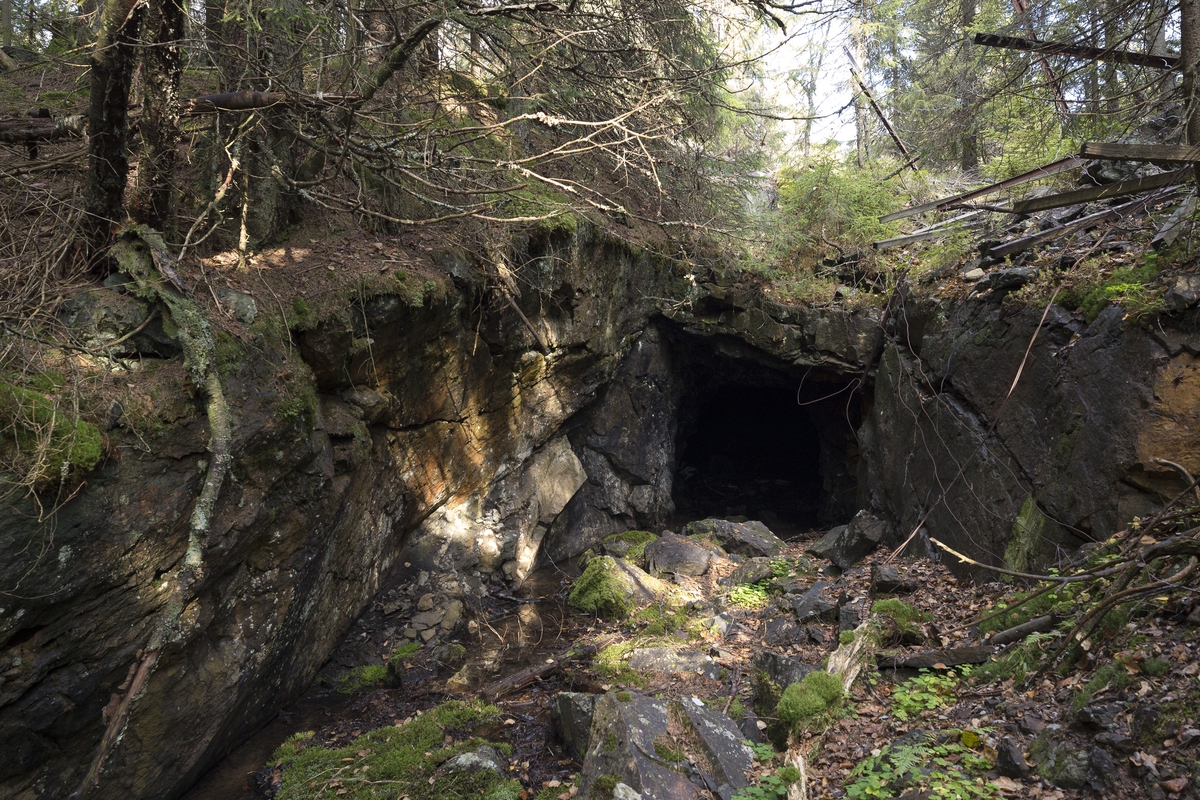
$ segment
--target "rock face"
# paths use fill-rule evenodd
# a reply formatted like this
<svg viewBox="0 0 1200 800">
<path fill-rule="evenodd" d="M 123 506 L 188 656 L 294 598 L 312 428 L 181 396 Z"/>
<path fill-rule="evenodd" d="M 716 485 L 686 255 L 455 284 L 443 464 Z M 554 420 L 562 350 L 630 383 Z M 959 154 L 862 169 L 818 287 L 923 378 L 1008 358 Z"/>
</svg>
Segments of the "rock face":
<svg viewBox="0 0 1200 800">
<path fill-rule="evenodd" d="M 300 348 L 272 345 L 259 304 L 256 349 L 230 361 L 223 382 L 233 416 L 233 467 L 215 509 L 199 594 L 182 613 L 184 635 L 164 649 L 144 693 L 134 701 L 120 742 L 104 764 L 95 798 L 169 798 L 305 687 L 392 570 L 399 581 L 429 570 L 444 590 L 476 573 L 486 582 L 518 584 L 536 561 L 548 532 L 574 514 L 651 526 L 670 510 L 671 456 L 651 447 L 669 434 L 670 417 L 629 413 L 643 428 L 618 422 L 624 412 L 581 411 L 644 401 L 640 382 L 667 356 L 646 323 L 655 308 L 644 298 L 667 296 L 671 273 L 607 239 L 581 234 L 579 239 L 538 243 L 523 281 L 522 309 L 537 337 L 507 303 L 488 303 L 484 284 L 462 269 L 427 283 L 418 305 L 405 296 L 383 295 L 355 302 L 343 319 L 296 335 Z M 108 432 L 117 453 L 92 473 L 77 496 L 43 524 L 32 506 L 0 515 L 0 797 L 65 797 L 78 787 L 103 732 L 102 711 L 122 685 L 169 597 L 160 579 L 185 553 L 188 518 L 206 468 L 208 425 L 182 377 L 156 401 L 175 410 L 161 430 L 115 426 Z M 111 289 L 103 302 L 82 302 L 69 310 L 100 344 L 148 318 L 146 309 Z M 163 355 L 153 321 L 138 352 Z M 598 454 L 620 467 L 619 482 L 590 462 Z M 602 500 L 590 489 L 606 482 L 615 494 Z M 647 389 L 669 411 L 670 393 Z M 280 374 L 295 391 L 280 395 Z M 592 506 L 572 505 L 584 493 Z"/>
<path fill-rule="evenodd" d="M 1164 320 L 1151 331 L 1131 327 L 1115 307 L 1090 322 L 1054 307 L 1039 330 L 1042 309 L 1005 310 L 996 293 L 953 306 L 907 297 L 885 348 L 879 310 L 797 309 L 770 302 L 725 279 L 701 279 L 586 231 L 573 239 L 537 241 L 523 262 L 520 316 L 456 258 L 419 295 L 386 294 L 353 301 L 343 318 L 296 334 L 298 349 L 269 333 L 273 302 L 225 296 L 252 335 L 246 351 L 222 366 L 234 431 L 232 471 L 215 508 L 198 595 L 181 613 L 182 634 L 166 646 L 101 774 L 96 798 L 168 798 L 178 795 L 199 773 L 303 689 L 385 580 L 410 581 L 426 571 L 449 601 L 462 586 L 519 585 L 537 564 L 573 557 L 611 533 L 658 527 L 671 516 L 680 402 L 688 382 L 676 343 L 683 338 L 756 370 L 808 369 L 844 381 L 871 378 L 854 402 L 864 422 L 858 432 L 819 425 L 823 503 L 845 519 L 864 508 L 902 537 L 917 528 L 980 561 L 1028 570 L 1085 540 L 1102 540 L 1184 488 L 1179 474 L 1155 460 L 1173 461 L 1200 475 L 1200 343 L 1191 320 Z M 64 797 L 76 789 L 101 740 L 103 710 L 123 684 L 168 600 L 163 580 L 185 553 L 189 515 L 206 468 L 208 427 L 160 317 L 119 347 L 161 365 L 152 426 L 117 408 L 108 418 L 109 456 L 70 501 L 45 520 L 31 502 L 4 511 L 0 524 L 0 797 Z M 151 318 L 152 309 L 113 285 L 66 304 L 63 319 L 96 347 L 114 341 Z M 770 558 L 782 545 L 762 523 L 703 522 L 695 530 L 734 554 Z"/>
<path fill-rule="evenodd" d="M 1022 570 L 1046 563 L 1059 548 L 1072 549 L 1086 541 L 1107 539 L 1134 516 L 1145 515 L 1185 487 L 1178 474 L 1154 461 L 1156 457 L 1181 464 L 1190 471 L 1200 469 L 1200 429 L 1190 422 L 1200 404 L 1200 377 L 1195 347 L 1165 319 L 1162 331 L 1131 327 L 1120 308 L 1108 307 L 1090 324 L 1054 306 L 1039 331 L 1042 308 L 1005 313 L 997 301 L 946 306 L 919 300 L 906 308 L 901 346 L 885 349 L 876 379 L 874 404 L 860 432 L 864 473 L 859 502 L 893 521 L 904 538 L 922 521 L 924 531 L 977 560 Z M 1020 380 L 1012 383 L 1023 362 Z"/>
</svg>

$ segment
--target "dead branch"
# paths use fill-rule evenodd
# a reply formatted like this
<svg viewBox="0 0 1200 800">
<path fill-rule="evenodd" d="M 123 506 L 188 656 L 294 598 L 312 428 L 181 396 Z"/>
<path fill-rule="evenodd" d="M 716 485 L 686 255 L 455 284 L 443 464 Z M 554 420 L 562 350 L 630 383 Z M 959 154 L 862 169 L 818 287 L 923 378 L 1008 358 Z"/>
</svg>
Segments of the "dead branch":
<svg viewBox="0 0 1200 800">
<path fill-rule="evenodd" d="M 1088 60 L 1128 64 L 1166 70 L 1175 70 L 1179 68 L 1179 59 L 1175 56 L 1157 55 L 1147 54 L 1113 48 L 1097 48 L 987 33 L 976 33 L 972 42 L 977 45 L 1039 53 L 1045 55 L 1059 55 Z"/>
<path fill-rule="evenodd" d="M 520 671 L 480 689 L 479 694 L 490 701 L 494 701 L 503 695 L 519 690 L 548 675 L 555 673 L 569 663 L 592 654 L 613 643 L 619 638 L 611 634 L 581 648 L 568 648 L 543 663 Z"/>
</svg>

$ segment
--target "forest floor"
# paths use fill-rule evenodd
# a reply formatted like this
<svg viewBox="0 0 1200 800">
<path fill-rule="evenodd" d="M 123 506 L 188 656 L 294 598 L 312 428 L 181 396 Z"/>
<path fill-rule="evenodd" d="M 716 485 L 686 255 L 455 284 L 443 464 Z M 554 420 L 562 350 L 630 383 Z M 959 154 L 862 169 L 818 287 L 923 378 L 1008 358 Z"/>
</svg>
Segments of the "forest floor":
<svg viewBox="0 0 1200 800">
<path fill-rule="evenodd" d="M 542 570 L 514 596 L 495 586 L 469 605 L 451 632 L 437 627 L 427 643 L 410 621 L 425 608 L 436 614 L 446 603 L 429 576 L 412 576 L 382 592 L 323 670 L 313 689 L 187 795 L 190 800 L 254 795 L 254 787 L 272 784 L 267 755 L 290 732 L 313 730 L 312 745 L 348 747 L 369 730 L 403 724 L 449 698 L 472 698 L 498 678 L 562 655 L 570 645 L 603 639 L 608 646 L 591 659 L 577 659 L 528 687 L 496 699 L 504 721 L 489 736 L 511 746 L 506 773 L 522 782 L 522 798 L 571 798 L 576 793 L 582 762 L 557 736 L 550 714 L 558 692 L 630 691 L 665 699 L 694 697 L 738 720 L 750 741 L 767 743 L 760 730 L 772 722 L 768 713 L 755 717 L 755 655 L 766 650 L 818 665 L 838 646 L 840 623 L 826 615 L 800 622 L 790 610 L 796 595 L 819 581 L 829 582 L 822 596 L 862 614 L 886 595 L 872 593 L 872 567 L 887 557 L 881 552 L 841 574 L 826 562 L 805 554 L 810 540 L 799 540 L 773 560 L 773 577 L 739 590 L 727 581 L 741 558 L 716 556 L 701 577 L 675 579 L 687 600 L 679 613 L 653 606 L 616 623 L 571 610 L 566 597 L 579 569 Z M 889 669 L 873 660 L 827 725 L 793 737 L 791 750 L 806 753 L 809 798 L 1031 797 L 1036 798 L 1130 797 L 1191 798 L 1200 796 L 1200 661 L 1195 649 L 1198 615 L 1150 603 L 1084 658 L 1057 672 L 1035 676 L 1036 661 L 1061 641 L 1062 630 L 996 649 L 986 663 L 954 668 L 938 663 L 927 669 Z M 888 652 L 899 658 L 937 650 L 941 658 L 984 644 L 976 622 L 1014 595 L 1011 584 L 960 581 L 943 564 L 923 559 L 896 561 L 900 575 L 913 589 L 899 596 L 922 614 L 902 645 Z M 643 646 L 710 654 L 720 671 L 714 680 L 694 672 L 634 671 L 626 659 Z M 771 777 L 783 774 L 783 753 L 759 743 L 755 775 L 765 794 L 743 793 L 745 800 L 770 800 Z M 399 682 L 388 686 L 382 665 L 390 659 Z M 722 636 L 711 625 L 716 614 L 732 622 Z M 926 768 L 903 778 L 910 761 Z"/>
</svg>

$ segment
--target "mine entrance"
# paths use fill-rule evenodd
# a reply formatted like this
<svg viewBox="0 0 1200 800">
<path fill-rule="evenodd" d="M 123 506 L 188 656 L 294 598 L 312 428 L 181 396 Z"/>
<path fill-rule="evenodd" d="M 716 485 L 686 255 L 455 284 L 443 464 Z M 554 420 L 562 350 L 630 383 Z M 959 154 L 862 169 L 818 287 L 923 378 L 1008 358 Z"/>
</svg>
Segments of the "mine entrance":
<svg viewBox="0 0 1200 800">
<path fill-rule="evenodd" d="M 686 387 L 680 406 L 673 499 L 679 518 L 744 516 L 759 519 L 785 533 L 795 534 L 846 521 L 857 509 L 858 448 L 855 432 L 863 417 L 862 397 L 850 391 L 851 378 L 818 370 L 802 370 L 717 354 L 709 348 L 694 344 L 688 350 Z"/>
</svg>

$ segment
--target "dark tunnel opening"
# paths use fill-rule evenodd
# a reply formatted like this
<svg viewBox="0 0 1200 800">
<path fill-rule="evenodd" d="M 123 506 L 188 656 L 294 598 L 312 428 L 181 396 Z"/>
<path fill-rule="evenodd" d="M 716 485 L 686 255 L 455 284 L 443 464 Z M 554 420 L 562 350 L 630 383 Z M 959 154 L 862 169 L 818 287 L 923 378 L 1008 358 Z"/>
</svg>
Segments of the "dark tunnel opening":
<svg viewBox="0 0 1200 800">
<path fill-rule="evenodd" d="M 760 519 L 785 537 L 847 521 L 857 509 L 858 446 L 856 432 L 864 415 L 865 393 L 850 391 L 853 377 L 818 369 L 801 369 L 728 354 L 694 341 L 687 347 L 685 392 L 681 403 L 676 444 L 676 468 L 673 497 L 679 522 L 711 516 Z"/>
</svg>

